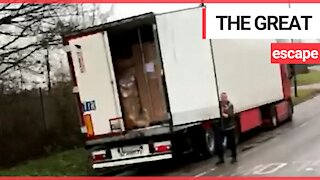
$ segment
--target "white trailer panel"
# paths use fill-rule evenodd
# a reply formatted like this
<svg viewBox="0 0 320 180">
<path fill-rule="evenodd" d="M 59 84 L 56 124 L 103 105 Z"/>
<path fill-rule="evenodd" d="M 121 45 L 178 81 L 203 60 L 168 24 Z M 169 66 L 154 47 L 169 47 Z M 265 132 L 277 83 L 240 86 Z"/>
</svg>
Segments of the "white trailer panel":
<svg viewBox="0 0 320 180">
<path fill-rule="evenodd" d="M 237 112 L 249 109 L 280 100 L 284 98 L 282 87 L 282 83 L 280 67 L 278 64 L 271 64 L 270 60 L 271 56 L 270 49 L 270 44 L 275 41 L 271 40 L 234 40 L 212 40 L 214 59 L 217 75 L 218 87 L 220 92 L 227 92 L 231 101 L 232 101 L 235 107 L 235 111 Z"/>
<path fill-rule="evenodd" d="M 89 111 L 86 113 L 90 113 L 92 117 L 92 121 L 95 135 L 100 135 L 110 133 L 110 128 L 109 119 L 121 117 L 121 111 L 117 91 L 115 84 L 115 80 L 113 70 L 109 48 L 108 41 L 105 41 L 104 33 L 96 33 L 98 34 L 90 35 L 74 39 L 69 41 L 69 43 L 72 48 L 72 58 L 79 91 L 80 97 L 82 103 L 90 101 L 95 101 L 96 110 Z M 77 56 L 77 50 L 73 47 L 80 44 L 83 57 L 83 64 L 84 70 L 82 73 L 80 70 L 80 62 Z"/>
<path fill-rule="evenodd" d="M 201 8 L 195 8 L 197 9 L 192 9 L 174 12 L 166 14 L 157 15 L 156 17 L 160 46 L 162 59 L 164 67 L 165 77 L 169 99 L 170 108 L 174 125 L 184 124 L 202 120 L 206 120 L 220 117 L 218 102 L 211 50 L 209 40 L 202 40 L 202 27 L 201 23 L 202 13 Z"/>
</svg>

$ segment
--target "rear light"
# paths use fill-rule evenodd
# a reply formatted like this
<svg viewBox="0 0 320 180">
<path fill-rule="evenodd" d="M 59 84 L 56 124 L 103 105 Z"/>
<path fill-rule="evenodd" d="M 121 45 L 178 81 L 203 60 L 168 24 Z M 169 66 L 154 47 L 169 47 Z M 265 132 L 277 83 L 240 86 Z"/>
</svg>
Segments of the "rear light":
<svg viewBox="0 0 320 180">
<path fill-rule="evenodd" d="M 112 159 L 111 154 L 111 152 L 109 151 L 103 150 L 98 151 L 92 152 L 92 158 L 93 162 L 102 161 L 106 160 L 107 159 Z"/>
<path fill-rule="evenodd" d="M 166 152 L 170 150 L 170 145 L 158 145 L 160 146 L 155 146 L 155 152 Z"/>
<path fill-rule="evenodd" d="M 84 121 L 87 131 L 87 137 L 91 137 L 94 136 L 94 131 L 92 121 L 91 115 L 89 114 L 85 114 L 84 117 Z"/>
<path fill-rule="evenodd" d="M 93 155 L 92 157 L 94 162 L 95 161 L 101 161 L 106 159 L 106 155 L 104 154 L 100 154 L 98 155 Z"/>
</svg>

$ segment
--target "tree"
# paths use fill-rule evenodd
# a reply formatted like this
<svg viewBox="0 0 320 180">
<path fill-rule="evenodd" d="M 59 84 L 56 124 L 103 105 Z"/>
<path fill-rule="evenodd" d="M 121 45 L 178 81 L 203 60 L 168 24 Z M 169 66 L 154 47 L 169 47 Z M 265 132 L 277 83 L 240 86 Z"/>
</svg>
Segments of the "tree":
<svg viewBox="0 0 320 180">
<path fill-rule="evenodd" d="M 22 73 L 31 74 L 39 74 L 43 73 L 44 56 L 46 53 L 46 49 L 51 50 L 55 48 L 61 48 L 62 44 L 60 34 L 72 31 L 78 28 L 82 28 L 100 23 L 97 19 L 104 16 L 98 13 L 99 8 L 95 5 L 91 6 L 87 5 L 69 4 L 0 4 L 0 11 L 0 81 L 13 78 L 11 73 L 18 70 Z"/>
</svg>

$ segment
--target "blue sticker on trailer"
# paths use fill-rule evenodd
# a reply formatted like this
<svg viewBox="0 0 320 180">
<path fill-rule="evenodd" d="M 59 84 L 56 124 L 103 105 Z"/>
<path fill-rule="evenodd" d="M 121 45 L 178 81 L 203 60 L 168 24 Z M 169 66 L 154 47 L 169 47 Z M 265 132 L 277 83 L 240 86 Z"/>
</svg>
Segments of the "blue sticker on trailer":
<svg viewBox="0 0 320 180">
<path fill-rule="evenodd" d="M 83 105 L 84 112 L 91 111 L 97 110 L 96 109 L 95 101 L 86 101 L 88 102 L 84 102 Z"/>
</svg>

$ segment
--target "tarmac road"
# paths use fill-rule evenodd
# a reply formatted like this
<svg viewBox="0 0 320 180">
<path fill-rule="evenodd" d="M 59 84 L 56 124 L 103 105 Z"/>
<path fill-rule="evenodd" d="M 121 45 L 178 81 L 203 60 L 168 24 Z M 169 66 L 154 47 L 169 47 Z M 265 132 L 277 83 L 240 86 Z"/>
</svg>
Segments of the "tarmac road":
<svg viewBox="0 0 320 180">
<path fill-rule="evenodd" d="M 194 177 L 207 176 L 320 176 L 320 95 L 295 107 L 294 121 L 285 123 L 276 129 L 269 131 L 264 131 L 260 133 L 255 132 L 255 136 L 250 138 L 239 145 L 239 162 L 233 165 L 229 164 L 229 158 L 226 158 L 226 164 L 218 167 L 215 166 L 216 156 L 210 159 L 195 161 L 191 156 L 186 156 L 183 160 L 177 161 L 170 160 L 153 163 L 130 169 L 118 174 L 118 176 L 190 176 Z"/>
</svg>

